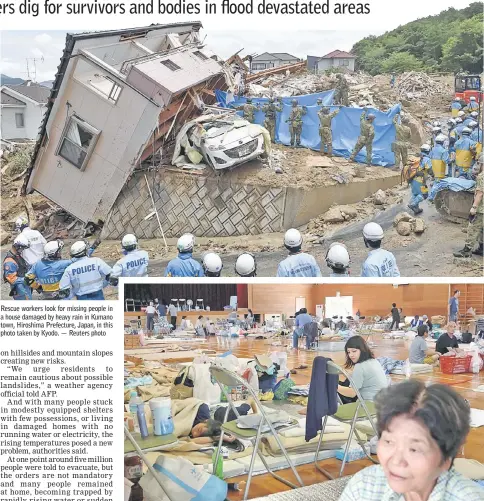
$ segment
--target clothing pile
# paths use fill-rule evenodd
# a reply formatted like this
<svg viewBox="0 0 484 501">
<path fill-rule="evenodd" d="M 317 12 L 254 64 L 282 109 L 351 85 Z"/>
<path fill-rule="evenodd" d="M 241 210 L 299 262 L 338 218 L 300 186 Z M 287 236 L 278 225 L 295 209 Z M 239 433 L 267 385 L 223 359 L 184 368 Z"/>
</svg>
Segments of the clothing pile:
<svg viewBox="0 0 484 501">
<path fill-rule="evenodd" d="M 255 360 L 248 363 L 247 366 L 250 367 L 254 367 L 257 373 L 259 384 L 259 388 L 262 393 L 268 392 L 273 390 L 277 382 L 277 375 L 280 369 L 279 364 L 273 362 L 271 358 L 267 355 L 255 355 Z"/>
<path fill-rule="evenodd" d="M 292 403 L 306 406 L 307 404 L 309 393 L 309 384 L 306 385 L 294 386 L 289 390 L 287 400 Z"/>
</svg>

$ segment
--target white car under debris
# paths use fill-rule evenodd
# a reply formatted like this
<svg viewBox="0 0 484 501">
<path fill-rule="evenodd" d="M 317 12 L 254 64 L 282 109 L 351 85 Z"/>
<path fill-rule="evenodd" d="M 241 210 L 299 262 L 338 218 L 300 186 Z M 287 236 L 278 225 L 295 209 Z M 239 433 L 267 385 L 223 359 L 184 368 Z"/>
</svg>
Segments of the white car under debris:
<svg viewBox="0 0 484 501">
<path fill-rule="evenodd" d="M 175 149 L 172 161 L 173 165 L 188 169 L 192 168 L 199 169 L 208 165 L 217 171 L 230 168 L 258 158 L 267 158 L 270 152 L 270 139 L 268 131 L 262 126 L 251 123 L 237 115 L 234 110 L 211 108 L 208 113 L 186 123 L 177 135 Z"/>
</svg>

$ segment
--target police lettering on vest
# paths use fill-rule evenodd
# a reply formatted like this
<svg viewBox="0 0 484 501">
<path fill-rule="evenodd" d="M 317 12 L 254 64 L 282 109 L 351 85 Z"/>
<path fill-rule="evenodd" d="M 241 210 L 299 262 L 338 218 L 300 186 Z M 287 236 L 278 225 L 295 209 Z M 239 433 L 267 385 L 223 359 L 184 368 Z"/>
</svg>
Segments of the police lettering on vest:
<svg viewBox="0 0 484 501">
<path fill-rule="evenodd" d="M 95 270 L 96 269 L 96 265 L 94 264 L 90 264 L 92 265 L 89 265 L 77 268 L 73 268 L 72 271 L 72 275 L 80 274 L 90 272 Z"/>
</svg>

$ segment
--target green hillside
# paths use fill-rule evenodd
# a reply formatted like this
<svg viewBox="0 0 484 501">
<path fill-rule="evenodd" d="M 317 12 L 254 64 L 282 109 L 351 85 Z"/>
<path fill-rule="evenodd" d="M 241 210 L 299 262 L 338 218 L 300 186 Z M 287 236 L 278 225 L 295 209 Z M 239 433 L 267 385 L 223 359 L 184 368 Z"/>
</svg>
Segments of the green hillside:
<svg viewBox="0 0 484 501">
<path fill-rule="evenodd" d="M 401 73 L 405 71 L 418 70 L 431 72 L 446 71 L 457 73 L 463 71 L 470 73 L 481 73 L 483 69 L 483 2 L 474 2 L 467 7 L 459 10 L 451 8 L 435 16 L 420 19 L 399 27 L 380 36 L 370 36 L 361 40 L 354 45 L 351 52 L 357 56 L 356 63 L 357 69 L 362 70 L 374 75 L 381 73 Z"/>
</svg>

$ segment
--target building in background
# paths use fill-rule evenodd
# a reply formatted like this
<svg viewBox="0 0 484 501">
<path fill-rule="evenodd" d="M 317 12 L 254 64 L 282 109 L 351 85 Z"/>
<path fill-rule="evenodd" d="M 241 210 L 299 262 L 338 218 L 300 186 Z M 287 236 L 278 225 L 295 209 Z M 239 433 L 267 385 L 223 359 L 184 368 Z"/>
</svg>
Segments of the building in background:
<svg viewBox="0 0 484 501">
<path fill-rule="evenodd" d="M 309 71 L 313 71 L 317 73 L 325 71 L 332 68 L 339 68 L 351 72 L 353 72 L 355 68 L 355 64 L 356 56 L 347 52 L 339 50 L 335 50 L 321 57 L 313 56 L 307 56 L 307 67 Z"/>
<path fill-rule="evenodd" d="M 301 61 L 300 59 L 290 54 L 286 53 L 271 53 L 265 52 L 265 53 L 252 57 L 251 62 L 250 68 L 251 72 L 255 72 L 262 71 L 267 69 L 290 65 L 297 63 Z"/>
<path fill-rule="evenodd" d="M 1 87 L 0 102 L 0 138 L 14 141 L 35 140 L 38 135 L 43 116 L 46 110 L 48 100 L 50 93 L 50 89 L 39 84 L 30 81 L 26 81 L 18 85 L 4 85 Z"/>
</svg>

